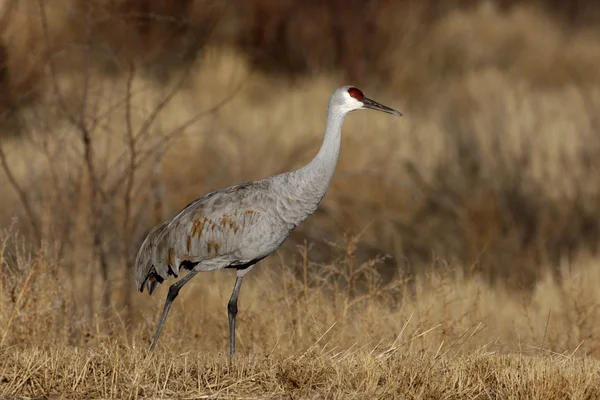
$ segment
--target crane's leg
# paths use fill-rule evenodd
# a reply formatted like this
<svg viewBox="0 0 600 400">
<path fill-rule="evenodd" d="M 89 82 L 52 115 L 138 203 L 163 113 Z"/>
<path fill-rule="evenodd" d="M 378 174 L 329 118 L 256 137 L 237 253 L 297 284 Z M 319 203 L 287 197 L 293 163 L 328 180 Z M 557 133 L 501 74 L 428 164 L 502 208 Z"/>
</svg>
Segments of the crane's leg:
<svg viewBox="0 0 600 400">
<path fill-rule="evenodd" d="M 228 304 L 229 329 L 230 341 L 230 359 L 233 359 L 234 354 L 235 350 L 235 319 L 238 311 L 237 302 L 239 293 L 243 278 L 243 276 L 237 276 L 232 294 Z"/>
<path fill-rule="evenodd" d="M 242 282 L 243 278 L 253 267 L 252 265 L 244 269 L 240 269 L 237 271 L 237 275 L 232 294 L 228 304 L 228 310 L 230 337 L 230 358 L 232 361 L 235 351 L 235 320 L 237 313 L 238 309 L 237 304 L 238 297 Z"/>
<path fill-rule="evenodd" d="M 151 352 L 152 352 L 156 344 L 166 319 L 171 306 L 174 300 L 177 296 L 181 288 L 199 272 L 199 271 L 192 269 L 180 280 L 170 286 L 163 311 L 149 350 Z"/>
</svg>

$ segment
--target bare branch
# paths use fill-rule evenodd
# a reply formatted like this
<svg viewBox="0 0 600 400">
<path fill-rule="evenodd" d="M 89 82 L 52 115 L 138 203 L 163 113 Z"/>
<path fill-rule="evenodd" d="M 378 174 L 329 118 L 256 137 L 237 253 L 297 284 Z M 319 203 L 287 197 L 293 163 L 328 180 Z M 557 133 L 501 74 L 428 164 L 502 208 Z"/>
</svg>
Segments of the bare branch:
<svg viewBox="0 0 600 400">
<path fill-rule="evenodd" d="M 135 67 L 133 63 L 131 63 L 127 84 L 127 89 L 125 113 L 125 119 L 129 156 L 129 165 L 125 175 L 126 177 L 126 186 L 124 200 L 125 214 L 124 212 L 123 228 L 126 238 L 128 237 L 129 229 L 129 224 L 132 194 L 134 184 L 136 159 L 137 155 L 136 146 L 131 115 L 131 95 L 133 82 L 135 75 Z"/>
<path fill-rule="evenodd" d="M 27 194 L 18 183 L 9 165 L 1 141 L 0 143 L 0 163 L 8 179 L 10 184 L 17 193 L 20 201 L 23 206 L 29 220 L 36 239 L 37 243 L 41 243 L 41 230 L 37 219 L 30 204 Z"/>
<path fill-rule="evenodd" d="M 127 81 L 127 89 L 125 115 L 125 121 L 129 154 L 129 166 L 125 172 L 126 178 L 126 186 L 124 196 L 123 239 L 124 237 L 122 251 L 123 253 L 122 258 L 127 266 L 130 261 L 129 251 L 132 245 L 133 235 L 132 231 L 133 229 L 131 221 L 131 207 L 135 175 L 136 170 L 135 166 L 137 154 L 131 115 L 131 98 L 133 82 L 135 75 L 135 67 L 133 63 L 130 63 L 129 74 Z M 129 283 L 125 288 L 126 320 L 128 324 L 131 320 L 131 285 Z M 131 283 L 131 275 L 127 267 L 124 270 L 126 282 Z"/>
<path fill-rule="evenodd" d="M 140 165 L 157 152 L 167 150 L 162 147 L 166 146 L 184 132 L 188 128 L 206 116 L 213 114 L 233 99 L 237 93 L 241 90 L 245 82 L 243 79 L 233 92 L 222 100 L 207 110 L 197 114 L 186 121 L 161 138 L 161 140 L 153 146 L 148 149 L 140 159 Z"/>
<path fill-rule="evenodd" d="M 143 139 L 144 137 L 148 135 L 150 128 L 156 119 L 164 109 L 168 105 L 183 86 L 191 71 L 191 66 L 186 68 L 185 72 L 181 74 L 181 76 L 174 86 L 160 102 L 156 106 L 150 115 L 139 130 L 137 135 L 135 139 L 136 143 Z"/>
<path fill-rule="evenodd" d="M 100 198 L 103 194 L 94 163 L 94 156 L 92 134 L 93 130 L 87 123 L 87 103 L 89 99 L 89 87 L 91 83 L 91 40 L 92 36 L 91 17 L 91 10 L 88 6 L 86 15 L 88 31 L 85 59 L 84 85 L 81 97 L 81 105 L 78 118 L 68 111 L 58 88 L 57 77 L 53 67 L 51 68 L 53 85 L 59 101 L 63 101 L 62 106 L 71 124 L 78 130 L 83 147 L 83 160 L 90 184 L 90 199 L 91 217 L 89 225 L 93 238 L 93 247 L 95 255 L 98 259 L 100 267 L 100 271 L 104 285 L 103 296 L 103 313 L 104 321 L 108 321 L 108 314 L 110 310 L 111 290 L 108 273 L 108 258 L 104 249 L 102 229 L 102 211 Z M 90 305 L 90 315 L 93 316 L 93 286 L 94 270 L 91 266 L 90 273 Z M 44 27 L 47 31 L 46 21 L 44 13 Z"/>
<path fill-rule="evenodd" d="M 183 123 L 161 138 L 159 142 L 152 146 L 137 158 L 134 168 L 138 168 L 146 162 L 151 157 L 156 156 L 157 153 L 164 151 L 164 147 L 185 131 L 189 127 L 205 117 L 213 114 L 233 99 L 241 90 L 246 80 L 241 80 L 240 84 L 235 89 L 235 90 L 222 100 L 205 111 L 200 112 Z M 126 180 L 126 176 L 124 175 L 117 180 L 107 192 L 107 196 L 114 196 L 120 187 Z"/>
</svg>

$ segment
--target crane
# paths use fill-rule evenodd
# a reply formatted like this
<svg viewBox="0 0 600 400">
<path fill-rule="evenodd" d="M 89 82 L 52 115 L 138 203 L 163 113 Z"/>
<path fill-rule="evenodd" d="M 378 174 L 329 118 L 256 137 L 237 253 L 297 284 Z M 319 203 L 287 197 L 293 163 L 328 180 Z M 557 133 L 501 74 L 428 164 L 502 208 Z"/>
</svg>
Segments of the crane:
<svg viewBox="0 0 600 400">
<path fill-rule="evenodd" d="M 345 116 L 352 111 L 362 109 L 372 109 L 400 116 L 400 112 L 365 97 L 362 91 L 352 86 L 342 86 L 334 91 L 329 100 L 326 130 L 322 146 L 314 158 L 305 166 L 296 170 L 240 184 L 211 192 L 193 201 L 172 218 L 154 227 L 147 236 L 139 249 L 135 263 L 136 288 L 142 293 L 145 286 L 150 296 L 158 285 L 171 276 L 177 278 L 182 270 L 188 273 L 171 285 L 149 351 L 154 349 L 172 304 L 182 287 L 198 273 L 227 268 L 236 269 L 236 279 L 228 305 L 230 360 L 235 356 L 235 328 L 238 297 L 244 276 L 260 261 L 278 249 L 294 229 L 315 211 L 329 188 L 337 162 L 340 148 L 341 129 Z"/>
</svg>

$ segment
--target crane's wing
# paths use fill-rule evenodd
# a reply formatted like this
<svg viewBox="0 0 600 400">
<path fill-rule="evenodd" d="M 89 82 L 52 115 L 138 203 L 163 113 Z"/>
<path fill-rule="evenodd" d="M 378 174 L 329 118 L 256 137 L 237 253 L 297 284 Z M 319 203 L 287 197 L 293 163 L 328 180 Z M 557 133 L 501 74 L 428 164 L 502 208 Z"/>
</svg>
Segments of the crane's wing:
<svg viewBox="0 0 600 400">
<path fill-rule="evenodd" d="M 222 267 L 222 263 L 239 264 L 251 261 L 244 259 L 240 245 L 242 238 L 260 218 L 271 197 L 267 195 L 269 182 L 265 181 L 257 181 L 231 187 L 211 193 L 191 203 L 173 218 L 155 227 L 147 236 L 138 253 L 136 261 L 136 282 L 138 290 L 142 292 L 145 285 L 150 295 L 157 286 L 171 275 L 177 277 L 181 264 L 192 266 L 202 262 L 207 264 L 206 270 Z"/>
</svg>

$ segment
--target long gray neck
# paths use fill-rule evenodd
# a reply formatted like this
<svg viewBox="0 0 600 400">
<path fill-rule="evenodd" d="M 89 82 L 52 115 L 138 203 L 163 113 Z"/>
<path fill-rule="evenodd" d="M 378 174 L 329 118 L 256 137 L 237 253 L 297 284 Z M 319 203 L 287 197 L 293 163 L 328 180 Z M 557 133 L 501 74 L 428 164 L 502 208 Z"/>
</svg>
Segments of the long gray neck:
<svg viewBox="0 0 600 400">
<path fill-rule="evenodd" d="M 345 117 L 345 113 L 336 112 L 330 108 L 327 120 L 327 126 L 324 140 L 320 149 L 316 156 L 304 167 L 299 170 L 300 174 L 304 175 L 306 180 L 318 186 L 322 187 L 323 191 L 322 195 L 324 195 L 330 183 L 334 173 L 339 155 L 341 139 L 341 128 Z"/>
<path fill-rule="evenodd" d="M 296 212 L 303 214 L 310 214 L 315 211 L 330 185 L 336 166 L 340 149 L 341 135 L 341 129 L 346 113 L 339 111 L 329 103 L 326 132 L 323 143 L 317 155 L 305 166 L 289 174 L 286 191 L 298 202 Z"/>
</svg>

